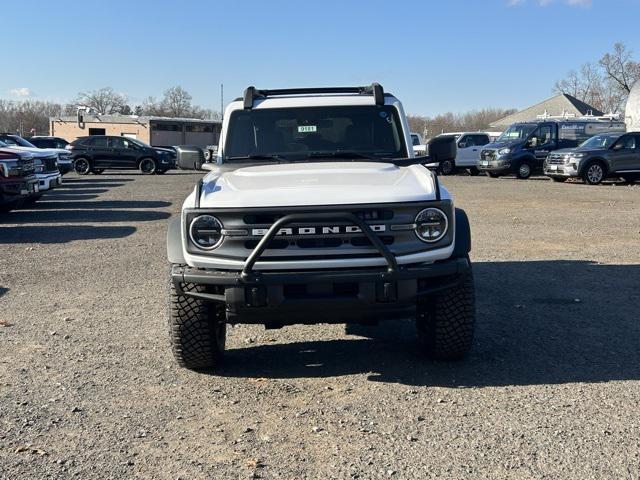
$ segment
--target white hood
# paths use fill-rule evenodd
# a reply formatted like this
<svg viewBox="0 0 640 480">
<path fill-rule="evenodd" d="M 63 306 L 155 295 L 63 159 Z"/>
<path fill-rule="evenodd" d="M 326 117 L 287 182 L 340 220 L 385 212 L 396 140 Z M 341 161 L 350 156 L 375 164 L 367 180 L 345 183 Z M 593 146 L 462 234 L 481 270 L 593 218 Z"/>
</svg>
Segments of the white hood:
<svg viewBox="0 0 640 480">
<path fill-rule="evenodd" d="M 297 163 L 251 166 L 227 172 L 215 170 L 205 176 L 201 201 L 201 207 L 271 207 L 413 202 L 433 200 L 435 196 L 433 174 L 423 166 L 398 167 L 393 164 L 369 162 L 318 162 L 316 163 Z"/>
</svg>

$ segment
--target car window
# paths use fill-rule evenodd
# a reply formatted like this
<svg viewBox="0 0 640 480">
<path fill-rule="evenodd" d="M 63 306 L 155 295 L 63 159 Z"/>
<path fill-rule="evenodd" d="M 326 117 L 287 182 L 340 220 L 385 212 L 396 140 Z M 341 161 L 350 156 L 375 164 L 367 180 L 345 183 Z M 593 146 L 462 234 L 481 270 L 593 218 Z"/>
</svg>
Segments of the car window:
<svg viewBox="0 0 640 480">
<path fill-rule="evenodd" d="M 124 138 L 115 137 L 113 138 L 109 138 L 109 147 L 112 148 L 122 149 L 126 148 L 125 142 Z"/>
<path fill-rule="evenodd" d="M 461 148 L 465 148 L 469 147 L 473 145 L 473 141 L 472 136 L 466 135 L 461 137 L 460 137 L 458 141 L 458 147 Z"/>
<path fill-rule="evenodd" d="M 635 149 L 636 147 L 636 137 L 631 135 L 630 135 L 622 137 L 617 143 L 615 147 L 620 148 L 618 145 L 621 145 L 623 149 Z"/>
<path fill-rule="evenodd" d="M 87 145 L 89 145 L 93 147 L 104 148 L 108 146 L 106 137 L 94 137 L 96 138 L 92 138 L 87 141 Z"/>
<path fill-rule="evenodd" d="M 490 143 L 489 137 L 486 135 L 474 135 L 474 144 L 477 146 L 483 146 L 489 143 Z"/>
</svg>

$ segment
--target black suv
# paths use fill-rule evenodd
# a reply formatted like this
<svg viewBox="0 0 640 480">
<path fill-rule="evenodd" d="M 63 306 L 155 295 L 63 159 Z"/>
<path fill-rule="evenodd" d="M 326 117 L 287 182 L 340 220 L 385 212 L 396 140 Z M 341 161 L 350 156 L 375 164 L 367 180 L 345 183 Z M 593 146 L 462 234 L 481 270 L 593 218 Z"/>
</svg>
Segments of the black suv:
<svg viewBox="0 0 640 480">
<path fill-rule="evenodd" d="M 175 150 L 152 147 L 136 139 L 118 136 L 107 136 L 97 135 L 95 136 L 81 137 L 69 144 L 66 148 L 71 151 L 74 162 L 74 169 L 78 174 L 85 175 L 89 173 L 100 174 L 106 169 L 138 169 L 144 174 L 163 174 L 168 170 L 175 167 Z"/>
<path fill-rule="evenodd" d="M 45 148 L 64 149 L 69 143 L 68 141 L 60 137 L 50 136 L 33 136 L 28 138 L 29 142 L 38 148 Z"/>
</svg>

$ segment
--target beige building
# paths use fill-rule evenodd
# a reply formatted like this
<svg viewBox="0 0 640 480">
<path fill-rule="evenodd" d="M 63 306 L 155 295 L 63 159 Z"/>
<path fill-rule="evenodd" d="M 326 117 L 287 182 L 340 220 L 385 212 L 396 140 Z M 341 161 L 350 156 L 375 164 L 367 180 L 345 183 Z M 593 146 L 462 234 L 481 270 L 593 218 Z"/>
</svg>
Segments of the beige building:
<svg viewBox="0 0 640 480">
<path fill-rule="evenodd" d="M 203 147 L 218 144 L 221 127 L 221 122 L 188 118 L 178 118 L 143 116 L 85 114 L 79 117 L 73 116 L 50 117 L 50 135 L 63 138 L 70 142 L 82 136 L 99 135 L 107 135 L 124 136 L 138 139 L 145 143 L 156 146 L 195 145 Z"/>
</svg>

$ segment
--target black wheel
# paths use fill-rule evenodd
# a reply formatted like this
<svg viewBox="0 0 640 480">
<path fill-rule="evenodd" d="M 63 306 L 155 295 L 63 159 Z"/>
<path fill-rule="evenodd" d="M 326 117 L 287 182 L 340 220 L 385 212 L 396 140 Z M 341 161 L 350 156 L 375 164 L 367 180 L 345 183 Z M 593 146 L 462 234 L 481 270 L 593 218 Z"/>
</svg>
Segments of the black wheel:
<svg viewBox="0 0 640 480">
<path fill-rule="evenodd" d="M 220 305 L 179 294 L 175 288 L 174 284 L 170 281 L 169 308 L 168 316 L 170 340 L 174 357 L 179 365 L 188 369 L 197 370 L 211 369 L 218 365 L 224 352 L 226 337 L 226 323 L 224 323 L 224 308 Z M 189 284 L 182 284 L 183 291 L 203 292 L 207 289 L 203 285 Z"/>
<path fill-rule="evenodd" d="M 590 185 L 597 185 L 601 183 L 604 179 L 606 170 L 603 164 L 599 161 L 593 161 L 586 165 L 582 175 L 584 182 Z"/>
<path fill-rule="evenodd" d="M 81 175 L 85 175 L 89 174 L 91 170 L 91 166 L 89 160 L 85 158 L 77 158 L 74 162 L 74 169 L 77 173 Z"/>
<path fill-rule="evenodd" d="M 551 178 L 553 182 L 558 182 L 560 183 L 565 182 L 569 179 L 566 177 L 549 177 Z"/>
<path fill-rule="evenodd" d="M 439 168 L 442 175 L 449 175 L 454 174 L 456 170 L 454 161 L 452 160 L 445 160 L 440 162 Z"/>
<path fill-rule="evenodd" d="M 476 167 L 470 167 L 468 170 L 469 175 L 472 176 L 478 176 L 480 172 L 478 168 Z"/>
<path fill-rule="evenodd" d="M 492 178 L 499 178 L 500 176 L 499 174 L 492 172 L 487 172 L 488 176 Z"/>
<path fill-rule="evenodd" d="M 140 162 L 139 166 L 140 170 L 143 174 L 150 175 L 155 173 L 157 168 L 156 165 L 155 161 L 151 158 L 145 158 L 140 161 Z"/>
<path fill-rule="evenodd" d="M 94 174 L 99 175 L 103 173 L 105 169 L 101 168 L 94 168 L 90 171 Z"/>
<path fill-rule="evenodd" d="M 418 305 L 418 314 L 416 320 L 419 345 L 423 353 L 434 359 L 441 360 L 454 360 L 463 357 L 471 348 L 473 339 L 475 323 L 475 292 L 472 272 L 469 271 L 457 286 L 440 293 Z"/>
<path fill-rule="evenodd" d="M 531 176 L 532 170 L 531 164 L 527 161 L 523 161 L 518 167 L 516 171 L 516 174 L 517 178 L 522 179 L 527 179 Z"/>
</svg>

